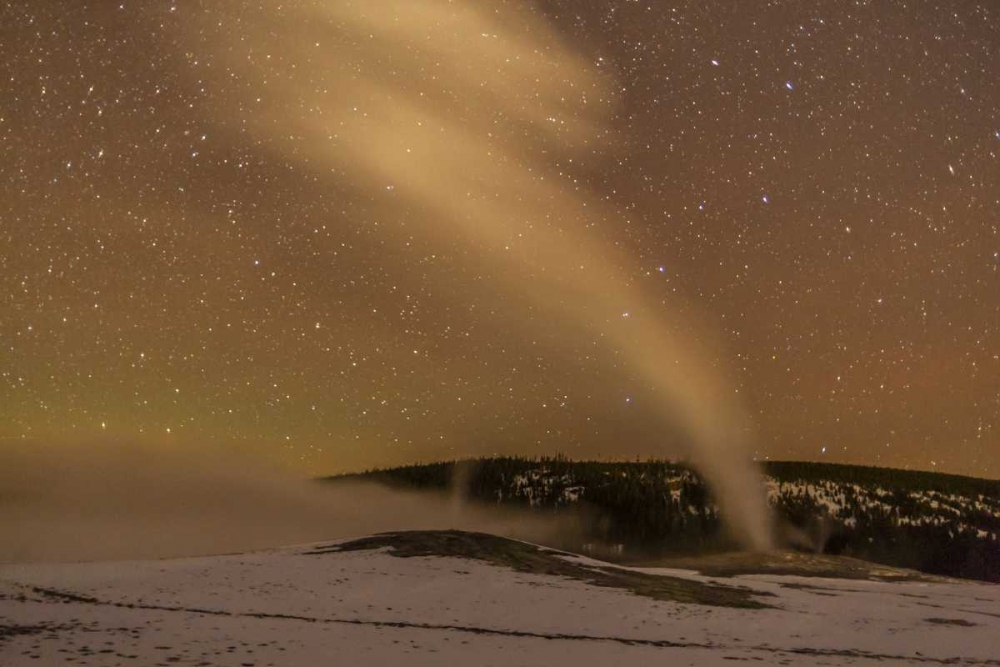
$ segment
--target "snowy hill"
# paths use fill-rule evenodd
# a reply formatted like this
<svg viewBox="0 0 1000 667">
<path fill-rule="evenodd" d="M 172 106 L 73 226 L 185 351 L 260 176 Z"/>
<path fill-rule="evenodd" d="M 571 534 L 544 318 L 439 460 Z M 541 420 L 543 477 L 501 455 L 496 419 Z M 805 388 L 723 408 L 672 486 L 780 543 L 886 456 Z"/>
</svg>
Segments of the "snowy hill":
<svg viewBox="0 0 1000 667">
<path fill-rule="evenodd" d="M 308 665 L 552 665 L 667 664 L 712 665 L 731 660 L 753 660 L 771 664 L 936 664 L 997 665 L 1000 588 L 984 584 L 933 581 L 902 572 L 894 583 L 865 577 L 848 580 L 769 574 L 720 578 L 679 570 L 625 568 L 487 535 L 451 532 L 381 534 L 369 538 L 243 554 L 170 560 L 76 564 L 0 566 L 0 663 L 6 667 L 64 664 L 106 666 L 125 664 L 225 666 Z"/>
<path fill-rule="evenodd" d="M 1000 482 L 929 473 L 811 463 L 776 463 L 767 465 L 763 491 L 776 511 L 779 535 L 787 546 L 850 556 L 942 575 L 1000 581 Z M 583 512 L 589 522 L 590 543 L 555 545 L 627 560 L 728 549 L 717 508 L 707 488 L 694 470 L 668 462 L 615 463 L 570 461 L 565 459 L 494 458 L 482 460 L 412 466 L 372 472 L 361 476 L 399 487 L 444 489 L 460 478 L 460 493 L 473 502 L 519 506 L 565 513 Z"/>
</svg>

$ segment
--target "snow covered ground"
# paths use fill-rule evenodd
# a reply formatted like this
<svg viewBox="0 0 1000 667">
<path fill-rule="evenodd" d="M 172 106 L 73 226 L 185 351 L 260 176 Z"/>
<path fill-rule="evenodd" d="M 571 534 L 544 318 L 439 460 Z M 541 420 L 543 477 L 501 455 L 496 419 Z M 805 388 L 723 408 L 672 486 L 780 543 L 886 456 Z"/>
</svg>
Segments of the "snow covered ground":
<svg viewBox="0 0 1000 667">
<path fill-rule="evenodd" d="M 398 558 L 385 549 L 318 553 L 309 546 L 233 555 L 169 560 L 67 564 L 0 565 L 0 665 L 183 665 L 255 667 L 273 665 L 647 665 L 716 665 L 738 660 L 791 665 L 941 664 L 1000 665 L 1000 587 L 975 583 L 886 582 L 757 575 L 718 580 L 687 571 L 657 569 L 641 572 L 753 589 L 768 609 L 749 609 L 668 602 L 560 576 L 517 571 L 478 560 L 442 556 Z M 586 567 L 614 567 L 604 563 L 570 557 Z"/>
</svg>

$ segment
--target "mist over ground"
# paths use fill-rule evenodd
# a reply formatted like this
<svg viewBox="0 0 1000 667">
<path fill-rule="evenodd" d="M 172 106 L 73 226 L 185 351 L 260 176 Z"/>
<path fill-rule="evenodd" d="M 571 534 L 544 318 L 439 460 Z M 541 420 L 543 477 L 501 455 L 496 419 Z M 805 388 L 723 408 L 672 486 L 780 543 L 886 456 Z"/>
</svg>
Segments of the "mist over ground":
<svg viewBox="0 0 1000 667">
<path fill-rule="evenodd" d="M 0 450 L 0 562 L 74 561 L 162 558 L 227 553 L 358 536 L 389 530 L 458 529 L 488 532 L 536 542 L 557 543 L 580 530 L 573 520 L 508 509 L 467 506 L 450 493 L 393 490 L 375 483 L 354 482 L 332 485 L 293 476 L 243 454 L 228 458 L 218 452 L 206 453 L 193 446 L 164 450 L 123 443 L 91 442 L 84 446 L 17 444 Z"/>
</svg>

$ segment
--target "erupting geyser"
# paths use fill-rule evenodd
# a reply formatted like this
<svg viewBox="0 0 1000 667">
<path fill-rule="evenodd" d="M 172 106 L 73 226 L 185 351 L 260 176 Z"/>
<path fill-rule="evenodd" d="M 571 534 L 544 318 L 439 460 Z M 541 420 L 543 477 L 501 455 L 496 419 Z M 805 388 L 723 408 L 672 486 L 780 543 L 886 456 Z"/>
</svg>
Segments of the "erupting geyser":
<svg viewBox="0 0 1000 667">
<path fill-rule="evenodd" d="M 216 3 L 185 30 L 194 52 L 214 51 L 219 76 L 242 78 L 248 85 L 222 87 L 233 92 L 221 105 L 265 146 L 314 169 L 318 178 L 330 177 L 377 194 L 407 219 L 409 230 L 464 244 L 464 256 L 503 278 L 505 289 L 527 295 L 568 333 L 594 332 L 626 358 L 630 370 L 655 392 L 664 421 L 682 425 L 692 445 L 691 458 L 709 481 L 735 535 L 750 548 L 765 549 L 771 545 L 769 514 L 748 446 L 750 426 L 734 394 L 693 324 L 640 293 L 626 267 L 635 264 L 594 234 L 600 222 L 613 218 L 614 211 L 564 181 L 555 163 L 560 158 L 614 151 L 606 121 L 615 104 L 614 87 L 556 35 L 527 4 L 433 0 L 368 0 L 356 3 L 330 0 L 294 3 Z"/>
</svg>

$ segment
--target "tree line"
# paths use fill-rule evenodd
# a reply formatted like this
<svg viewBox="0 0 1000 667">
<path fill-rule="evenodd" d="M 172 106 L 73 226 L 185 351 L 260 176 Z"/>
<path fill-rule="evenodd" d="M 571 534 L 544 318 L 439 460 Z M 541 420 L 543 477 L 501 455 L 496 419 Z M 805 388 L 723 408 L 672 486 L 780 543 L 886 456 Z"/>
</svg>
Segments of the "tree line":
<svg viewBox="0 0 1000 667">
<path fill-rule="evenodd" d="M 762 469 L 780 489 L 771 502 L 786 534 L 793 530 L 800 539 L 787 541 L 787 546 L 815 549 L 935 574 L 1000 581 L 1000 544 L 994 536 L 1000 532 L 1000 482 L 937 473 L 806 462 L 768 462 Z M 618 547 L 632 558 L 729 550 L 736 547 L 726 532 L 709 488 L 693 469 L 680 463 L 658 460 L 624 462 L 574 461 L 564 457 L 498 457 L 483 459 L 428 463 L 376 470 L 334 479 L 364 479 L 402 488 L 447 491 L 460 494 L 470 502 L 523 506 L 539 511 L 571 513 L 589 518 L 587 539 Z M 835 497 L 838 509 L 833 513 L 819 497 L 821 492 Z"/>
</svg>

